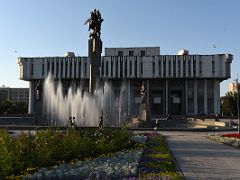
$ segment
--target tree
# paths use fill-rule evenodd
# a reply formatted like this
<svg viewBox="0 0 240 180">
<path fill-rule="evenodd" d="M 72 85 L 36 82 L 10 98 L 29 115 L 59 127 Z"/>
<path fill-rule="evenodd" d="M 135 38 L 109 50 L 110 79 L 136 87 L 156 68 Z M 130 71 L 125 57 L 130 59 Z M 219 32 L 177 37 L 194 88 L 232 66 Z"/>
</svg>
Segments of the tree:
<svg viewBox="0 0 240 180">
<path fill-rule="evenodd" d="M 228 116 L 237 116 L 237 93 L 233 92 L 227 92 L 225 96 L 221 97 L 221 111 L 223 115 Z M 240 101 L 240 98 L 239 99 Z"/>
<path fill-rule="evenodd" d="M 0 114 L 23 114 L 28 112 L 28 107 L 27 103 L 23 102 L 18 102 L 14 103 L 9 100 L 2 100 L 4 101 L 0 101 Z"/>
</svg>

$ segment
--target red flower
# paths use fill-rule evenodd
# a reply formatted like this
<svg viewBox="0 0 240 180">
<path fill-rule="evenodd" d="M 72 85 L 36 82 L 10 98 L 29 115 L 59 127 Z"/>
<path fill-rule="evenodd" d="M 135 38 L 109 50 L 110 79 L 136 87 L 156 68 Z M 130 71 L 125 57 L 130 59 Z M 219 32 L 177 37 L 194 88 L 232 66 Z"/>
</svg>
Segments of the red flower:
<svg viewBox="0 0 240 180">
<path fill-rule="evenodd" d="M 240 134 L 236 133 L 232 134 L 225 134 L 221 136 L 224 137 L 230 137 L 239 138 L 240 140 Z"/>
</svg>

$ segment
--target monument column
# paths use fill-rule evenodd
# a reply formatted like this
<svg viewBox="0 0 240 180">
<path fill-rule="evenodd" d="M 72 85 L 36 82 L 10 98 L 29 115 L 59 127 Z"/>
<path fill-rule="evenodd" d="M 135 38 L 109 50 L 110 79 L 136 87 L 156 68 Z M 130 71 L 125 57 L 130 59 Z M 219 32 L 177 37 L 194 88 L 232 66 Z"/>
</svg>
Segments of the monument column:
<svg viewBox="0 0 240 180">
<path fill-rule="evenodd" d="M 100 66 L 101 60 L 102 46 L 102 42 L 100 38 L 101 37 L 95 36 L 97 37 L 91 37 L 89 40 L 89 55 L 88 53 L 89 61 L 89 91 L 92 95 L 94 91 L 95 90 L 97 81 L 99 81 L 100 75 Z"/>
</svg>

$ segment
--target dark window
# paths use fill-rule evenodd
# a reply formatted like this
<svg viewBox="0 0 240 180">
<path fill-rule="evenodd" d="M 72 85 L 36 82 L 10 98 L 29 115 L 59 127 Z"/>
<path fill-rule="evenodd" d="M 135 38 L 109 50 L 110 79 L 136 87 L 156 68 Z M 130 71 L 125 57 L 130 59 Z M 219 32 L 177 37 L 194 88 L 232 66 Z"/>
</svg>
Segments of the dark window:
<svg viewBox="0 0 240 180">
<path fill-rule="evenodd" d="M 61 62 L 61 73 L 60 71 L 61 75 L 61 79 L 63 75 L 63 62 Z"/>
<path fill-rule="evenodd" d="M 152 62 L 152 73 L 154 76 L 155 72 L 155 62 Z"/>
<path fill-rule="evenodd" d="M 86 78 L 87 75 L 87 63 L 85 63 L 84 72 Z"/>
<path fill-rule="evenodd" d="M 59 62 L 57 60 L 56 69 L 56 77 L 58 77 L 59 66 Z"/>
<path fill-rule="evenodd" d="M 65 79 L 67 76 L 68 68 L 68 64 L 66 60 L 65 62 Z"/>
<path fill-rule="evenodd" d="M 132 74 L 132 61 L 130 61 L 130 77 Z"/>
<path fill-rule="evenodd" d="M 113 77 L 113 60 L 111 60 L 111 77 Z"/>
<path fill-rule="evenodd" d="M 163 64 L 163 75 L 165 78 L 166 74 L 166 61 L 164 57 Z"/>
<path fill-rule="evenodd" d="M 34 64 L 31 64 L 31 75 L 35 74 L 34 73 Z"/>
<path fill-rule="evenodd" d="M 178 60 L 178 76 L 182 75 L 181 74 L 181 62 L 179 58 Z"/>
<path fill-rule="evenodd" d="M 135 60 L 135 62 L 134 69 L 135 67 L 134 74 L 135 72 L 135 77 L 137 77 L 137 60 Z"/>
<path fill-rule="evenodd" d="M 188 75 L 191 76 L 191 62 L 189 58 L 188 65 Z"/>
<path fill-rule="evenodd" d="M 102 65 L 101 69 L 102 71 L 102 75 L 104 75 L 104 61 L 102 61 Z"/>
<path fill-rule="evenodd" d="M 120 78 L 123 77 L 123 62 L 124 64 L 123 60 L 120 60 Z"/>
<path fill-rule="evenodd" d="M 159 76 L 161 76 L 161 61 L 159 60 L 158 64 L 159 62 L 159 70 L 158 68 L 159 72 Z"/>
<path fill-rule="evenodd" d="M 79 60 L 79 77 L 81 77 L 81 60 Z"/>
<path fill-rule="evenodd" d="M 125 70 L 124 74 L 126 78 L 127 74 L 127 60 L 125 60 L 124 63 L 125 63 L 124 68 L 125 66 L 124 72 Z"/>
<path fill-rule="evenodd" d="M 174 58 L 173 65 L 173 76 L 176 77 L 176 60 Z"/>
<path fill-rule="evenodd" d="M 129 56 L 134 56 L 134 51 L 129 51 Z"/>
<path fill-rule="evenodd" d="M 169 61 L 169 66 L 168 64 L 169 73 L 168 71 L 169 76 L 171 76 L 171 72 L 172 74 L 171 69 L 171 61 Z"/>
<path fill-rule="evenodd" d="M 76 67 L 77 69 L 76 64 L 77 64 L 75 60 L 74 62 L 74 78 L 76 78 L 76 72 L 77 70 Z"/>
<path fill-rule="evenodd" d="M 106 76 L 108 76 L 108 61 L 106 61 Z"/>
<path fill-rule="evenodd" d="M 71 79 L 72 75 L 72 60 L 70 63 L 70 68 L 69 66 L 70 70 L 69 76 Z"/>
<path fill-rule="evenodd" d="M 145 56 L 145 51 L 143 50 L 141 50 L 141 56 Z"/>
<path fill-rule="evenodd" d="M 185 78 L 186 74 L 186 62 L 187 61 L 183 60 L 183 75 Z"/>
<path fill-rule="evenodd" d="M 140 63 L 140 69 L 142 75 L 143 73 L 143 62 Z"/>
<path fill-rule="evenodd" d="M 212 64 L 212 73 L 214 76 L 215 70 L 215 61 L 213 59 Z"/>
<path fill-rule="evenodd" d="M 44 77 L 44 62 L 42 65 L 42 74 Z"/>
<path fill-rule="evenodd" d="M 118 61 L 116 61 L 116 72 L 115 70 L 116 74 L 116 77 L 118 77 Z"/>
<path fill-rule="evenodd" d="M 202 74 L 202 61 L 200 59 L 199 64 L 199 73 Z"/>
<path fill-rule="evenodd" d="M 123 56 L 123 51 L 118 51 L 118 56 Z"/>
<path fill-rule="evenodd" d="M 54 74 L 54 60 L 52 63 L 52 68 L 51 73 Z"/>
<path fill-rule="evenodd" d="M 193 63 L 193 75 L 196 76 L 196 60 L 194 58 Z"/>
</svg>

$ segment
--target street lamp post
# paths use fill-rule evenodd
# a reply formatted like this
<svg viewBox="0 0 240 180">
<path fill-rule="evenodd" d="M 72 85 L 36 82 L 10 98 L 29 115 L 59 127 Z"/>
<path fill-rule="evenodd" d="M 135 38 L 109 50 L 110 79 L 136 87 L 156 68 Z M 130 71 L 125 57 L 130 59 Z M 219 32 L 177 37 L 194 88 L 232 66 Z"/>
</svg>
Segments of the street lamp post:
<svg viewBox="0 0 240 180">
<path fill-rule="evenodd" d="M 235 80 L 236 84 L 237 100 L 237 109 L 238 123 L 238 135 L 240 132 L 240 125 L 239 112 L 239 96 L 238 83 L 238 76 L 237 74 L 237 79 Z"/>
</svg>

